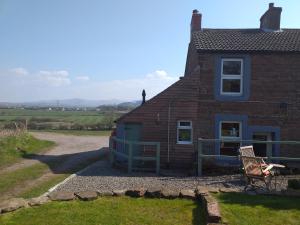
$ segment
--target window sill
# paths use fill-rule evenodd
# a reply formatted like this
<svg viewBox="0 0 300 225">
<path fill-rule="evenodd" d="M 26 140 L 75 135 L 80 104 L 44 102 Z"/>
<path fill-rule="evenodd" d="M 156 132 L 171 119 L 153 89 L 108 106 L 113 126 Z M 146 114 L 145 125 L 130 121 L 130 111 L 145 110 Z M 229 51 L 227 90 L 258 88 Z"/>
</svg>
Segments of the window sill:
<svg viewBox="0 0 300 225">
<path fill-rule="evenodd" d="M 193 142 L 178 142 L 175 144 L 182 145 L 193 145 Z"/>
</svg>

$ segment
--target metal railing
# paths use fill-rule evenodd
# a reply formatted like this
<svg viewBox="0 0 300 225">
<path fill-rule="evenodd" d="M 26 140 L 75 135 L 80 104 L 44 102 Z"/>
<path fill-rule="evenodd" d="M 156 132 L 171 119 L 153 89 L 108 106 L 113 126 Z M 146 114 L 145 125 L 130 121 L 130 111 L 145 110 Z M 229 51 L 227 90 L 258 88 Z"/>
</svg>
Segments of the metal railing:
<svg viewBox="0 0 300 225">
<path fill-rule="evenodd" d="M 241 143 L 241 146 L 249 145 L 253 144 L 257 144 L 278 145 L 299 145 L 299 156 L 300 154 L 300 141 L 270 141 L 248 140 L 239 140 L 217 139 L 206 139 L 198 138 L 198 150 L 197 163 L 198 167 L 197 172 L 198 172 L 198 176 L 202 176 L 203 159 L 207 159 L 211 158 L 218 159 L 223 159 L 240 160 L 240 159 L 239 155 L 232 156 L 230 155 L 225 155 L 217 154 L 219 155 L 205 154 L 203 152 L 203 144 L 206 143 L 218 144 L 223 143 Z M 267 148 L 266 155 L 266 157 L 262 157 L 268 161 L 266 162 L 271 162 L 272 160 L 287 161 L 299 161 L 300 163 L 300 158 L 292 157 L 294 158 L 288 157 L 281 157 L 273 156 L 272 148 Z M 213 151 L 214 153 L 214 148 Z"/>
<path fill-rule="evenodd" d="M 109 142 L 110 156 L 110 161 L 112 165 L 115 163 L 115 157 L 117 156 L 123 158 L 127 161 L 128 173 L 130 173 L 135 169 L 133 166 L 133 162 L 136 161 L 149 161 L 147 162 L 155 161 L 156 169 L 155 167 L 156 174 L 160 174 L 160 142 L 156 142 L 132 141 L 120 139 L 115 137 L 111 137 Z M 154 146 L 155 148 L 155 156 L 138 156 L 134 154 L 134 147 L 135 145 L 140 146 Z M 124 146 L 128 145 L 128 148 L 126 148 L 126 151 L 118 151 L 117 149 L 118 143 L 120 146 L 120 144 Z"/>
</svg>

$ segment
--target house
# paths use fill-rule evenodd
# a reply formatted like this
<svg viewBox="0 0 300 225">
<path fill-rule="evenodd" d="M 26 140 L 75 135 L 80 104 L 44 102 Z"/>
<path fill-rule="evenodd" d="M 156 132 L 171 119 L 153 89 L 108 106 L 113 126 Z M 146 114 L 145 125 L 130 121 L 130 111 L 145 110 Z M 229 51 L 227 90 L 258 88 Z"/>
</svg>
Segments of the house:
<svg viewBox="0 0 300 225">
<path fill-rule="evenodd" d="M 198 138 L 235 140 L 235 142 L 217 143 L 208 148 L 209 154 L 238 155 L 237 149 L 241 143 L 235 143 L 240 140 L 300 140 L 300 29 L 281 29 L 280 22 L 282 8 L 276 7 L 271 2 L 268 9 L 260 19 L 260 28 L 250 29 L 208 29 L 201 26 L 202 15 L 196 10 L 193 11 L 191 22 L 191 37 L 188 50 L 185 72 L 184 76 L 172 85 L 134 110 L 117 120 L 117 137 L 124 139 L 138 141 L 156 141 L 161 143 L 161 168 L 169 167 L 174 168 L 190 169 L 196 165 L 197 143 Z M 278 145 L 255 144 L 256 154 L 262 156 L 266 155 L 267 148 L 270 148 L 274 156 L 289 156 L 297 154 L 300 156 L 300 148 L 290 147 L 282 148 Z"/>
</svg>

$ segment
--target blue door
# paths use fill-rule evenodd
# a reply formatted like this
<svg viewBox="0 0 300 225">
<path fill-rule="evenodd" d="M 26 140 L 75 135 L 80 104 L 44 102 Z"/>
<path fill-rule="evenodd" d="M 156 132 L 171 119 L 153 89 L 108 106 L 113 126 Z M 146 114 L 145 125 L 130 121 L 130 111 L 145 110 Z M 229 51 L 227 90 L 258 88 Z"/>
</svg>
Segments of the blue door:
<svg viewBox="0 0 300 225">
<path fill-rule="evenodd" d="M 133 141 L 137 142 L 141 140 L 141 133 L 142 125 L 140 124 L 133 124 L 127 123 L 129 124 L 125 124 L 124 128 L 125 140 L 129 141 Z M 133 145 L 132 148 L 133 152 L 133 156 L 140 156 L 141 152 L 140 153 L 141 146 L 139 145 Z M 130 146 L 126 145 L 127 148 Z"/>
</svg>

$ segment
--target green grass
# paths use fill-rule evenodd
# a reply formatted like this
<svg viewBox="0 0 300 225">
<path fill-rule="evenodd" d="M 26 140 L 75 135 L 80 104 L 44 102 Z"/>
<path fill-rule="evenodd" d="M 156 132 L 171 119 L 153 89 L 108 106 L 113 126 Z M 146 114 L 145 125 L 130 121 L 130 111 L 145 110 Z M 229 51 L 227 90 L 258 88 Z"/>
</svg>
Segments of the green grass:
<svg viewBox="0 0 300 225">
<path fill-rule="evenodd" d="M 120 116 L 120 113 L 116 112 L 112 112 L 108 114 L 107 112 L 87 111 L 75 111 L 77 110 L 69 111 L 55 111 L 57 110 L 50 111 L 46 109 L 0 109 L 0 125 L 3 124 L 14 121 L 22 120 L 22 121 L 26 120 L 38 122 L 59 123 L 75 123 L 84 125 L 101 123 L 108 115 L 112 115 L 116 117 Z"/>
<path fill-rule="evenodd" d="M 204 224 L 203 217 L 203 211 L 198 203 L 189 200 L 179 199 L 172 200 L 160 199 L 130 198 L 126 197 L 105 197 L 89 202 L 76 201 L 68 202 L 51 202 L 39 207 L 23 209 L 18 211 L 0 216 L 0 225 L 20 225 L 18 224 L 26 225 L 49 225 L 47 224 L 56 225 L 88 225 L 92 224 L 103 225 L 118 225 L 116 224 L 129 225 L 141 224 L 150 225 L 150 224 L 157 225 L 157 224 L 164 225 L 173 225 Z"/>
<path fill-rule="evenodd" d="M 40 177 L 48 168 L 48 166 L 44 164 L 37 164 L 28 167 L 11 172 L 6 172 L 1 174 L 0 179 L 0 195 L 10 190 L 11 189 L 16 187 L 17 185 L 24 184 L 24 182 L 36 179 Z"/>
<path fill-rule="evenodd" d="M 43 194 L 49 190 L 52 187 L 59 183 L 70 175 L 71 174 L 59 174 L 61 175 L 56 175 L 56 176 L 40 184 L 35 186 L 29 190 L 26 191 L 18 196 L 19 197 L 27 198 L 31 198 L 39 196 Z"/>
<path fill-rule="evenodd" d="M 111 132 L 110 130 L 96 131 L 78 130 L 41 130 L 44 132 L 59 133 L 68 135 L 83 136 L 110 136 Z M 33 132 L 35 132 L 34 130 Z"/>
<path fill-rule="evenodd" d="M 18 197 L 29 198 L 36 197 L 41 195 L 48 191 L 49 189 L 57 184 L 62 181 L 70 175 L 79 171 L 90 165 L 100 159 L 98 158 L 94 158 L 77 164 L 76 166 L 66 171 L 62 174 L 57 174 L 53 177 L 46 181 L 40 184 L 34 186 L 28 190 L 27 190 L 19 195 Z M 52 162 L 58 164 L 61 162 Z M 0 179 L 1 181 L 1 177 Z"/>
<path fill-rule="evenodd" d="M 20 160 L 25 152 L 28 154 L 43 152 L 47 150 L 55 145 L 55 143 L 50 141 L 44 140 L 39 140 L 35 138 L 28 134 L 22 134 L 22 135 L 15 137 L 11 137 L 1 138 L 0 141 L 0 168 L 2 168 L 10 165 Z"/>
<path fill-rule="evenodd" d="M 223 216 L 223 222 L 227 223 L 231 225 L 259 225 L 263 224 L 282 225 L 300 225 L 300 197 L 296 198 L 276 196 L 252 196 L 243 194 L 231 193 L 223 193 L 215 195 L 220 203 L 222 218 Z"/>
</svg>

